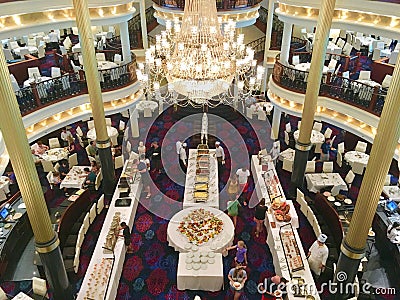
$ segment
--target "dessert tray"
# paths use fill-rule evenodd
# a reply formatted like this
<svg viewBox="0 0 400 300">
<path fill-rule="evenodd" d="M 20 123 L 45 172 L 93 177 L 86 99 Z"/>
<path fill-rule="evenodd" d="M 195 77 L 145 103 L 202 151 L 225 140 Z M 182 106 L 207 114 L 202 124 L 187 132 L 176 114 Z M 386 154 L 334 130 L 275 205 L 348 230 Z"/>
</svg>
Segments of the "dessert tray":
<svg viewBox="0 0 400 300">
<path fill-rule="evenodd" d="M 304 269 L 304 266 L 299 247 L 295 238 L 292 226 L 290 224 L 286 224 L 279 229 L 280 237 L 286 260 L 291 275 L 296 272 Z"/>
<path fill-rule="evenodd" d="M 188 241 L 193 244 L 197 245 L 201 245 L 209 241 L 222 232 L 223 228 L 223 221 L 215 216 L 213 213 L 202 208 L 191 211 L 181 222 L 178 227 L 178 231 L 187 237 Z"/>
<path fill-rule="evenodd" d="M 271 207 L 274 212 L 274 216 L 277 222 L 289 222 L 291 221 L 291 217 L 289 213 L 290 209 L 290 204 L 289 204 L 285 201 L 281 201 L 280 198 L 279 198 L 272 200 L 272 204 Z"/>
</svg>

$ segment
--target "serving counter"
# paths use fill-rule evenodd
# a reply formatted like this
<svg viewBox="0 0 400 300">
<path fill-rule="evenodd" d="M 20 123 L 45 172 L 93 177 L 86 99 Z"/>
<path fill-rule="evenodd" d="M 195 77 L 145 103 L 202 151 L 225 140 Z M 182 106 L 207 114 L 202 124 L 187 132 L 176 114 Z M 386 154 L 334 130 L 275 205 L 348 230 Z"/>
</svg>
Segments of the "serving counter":
<svg viewBox="0 0 400 300">
<path fill-rule="evenodd" d="M 120 216 L 120 222 L 125 222 L 131 228 L 132 228 L 142 187 L 139 176 L 129 181 L 130 192 L 128 197 L 123 198 L 126 206 L 119 206 L 120 190 L 121 178 L 113 196 L 95 248 L 89 265 L 82 283 L 81 288 L 77 296 L 77 300 L 96 299 L 115 299 L 117 293 L 119 282 L 123 267 L 126 251 L 123 237 L 118 238 L 112 251 L 104 249 L 109 231 L 116 214 Z M 122 175 L 127 171 L 134 158 L 137 158 L 137 154 L 133 152 L 125 163 Z"/>
<path fill-rule="evenodd" d="M 252 173 L 255 181 L 256 191 L 259 198 L 265 198 L 266 202 L 271 206 L 267 211 L 264 223 L 267 230 L 267 243 L 272 253 L 274 266 L 276 274 L 284 277 L 288 280 L 291 280 L 290 284 L 298 284 L 300 278 L 304 285 L 309 287 L 308 291 L 302 290 L 302 296 L 295 294 L 291 291 L 288 291 L 288 299 L 305 299 L 304 294 L 313 295 L 315 299 L 320 299 L 316 289 L 313 277 L 298 233 L 295 224 L 298 228 L 298 217 L 293 205 L 292 201 L 286 199 L 274 166 L 272 162 L 266 162 L 261 165 L 258 157 L 253 154 L 251 162 Z M 274 210 L 271 209 L 277 196 L 282 202 L 286 201 L 292 208 L 289 212 L 291 217 L 291 222 L 277 222 Z M 297 224 L 293 221 L 297 220 Z M 267 171 L 270 175 L 267 176 Z"/>
</svg>

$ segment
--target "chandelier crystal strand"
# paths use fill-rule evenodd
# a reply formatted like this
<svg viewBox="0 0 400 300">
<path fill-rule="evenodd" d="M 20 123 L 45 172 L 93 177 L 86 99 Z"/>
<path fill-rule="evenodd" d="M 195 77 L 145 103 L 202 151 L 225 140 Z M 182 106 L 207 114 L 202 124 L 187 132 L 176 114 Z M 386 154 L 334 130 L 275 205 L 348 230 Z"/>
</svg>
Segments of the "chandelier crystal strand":
<svg viewBox="0 0 400 300">
<path fill-rule="evenodd" d="M 166 30 L 156 37 L 156 44 L 146 50 L 145 62 L 138 64 L 137 76 L 150 100 L 153 96 L 156 100 L 183 106 L 191 105 L 195 107 L 206 105 L 213 107 L 221 103 L 232 104 L 249 96 L 255 90 L 259 89 L 264 75 L 264 68 L 256 65 L 254 58 L 254 50 L 244 45 L 244 34 L 239 34 L 236 38 L 236 23 L 231 20 L 224 24 L 221 17 L 217 17 L 216 0 L 186 0 L 181 24 L 178 19 L 166 22 Z"/>
</svg>

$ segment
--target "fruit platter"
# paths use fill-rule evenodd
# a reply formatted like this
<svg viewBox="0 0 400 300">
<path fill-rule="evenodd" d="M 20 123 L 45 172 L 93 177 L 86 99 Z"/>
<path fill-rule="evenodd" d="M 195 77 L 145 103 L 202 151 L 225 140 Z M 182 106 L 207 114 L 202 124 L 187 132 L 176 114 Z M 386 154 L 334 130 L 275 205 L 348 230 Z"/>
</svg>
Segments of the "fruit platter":
<svg viewBox="0 0 400 300">
<path fill-rule="evenodd" d="M 274 216 L 277 222 L 289 222 L 291 221 L 291 217 L 289 213 L 290 209 L 290 204 L 289 204 L 285 201 L 281 201 L 281 199 L 279 198 L 273 200 L 271 207 L 274 212 Z"/>
<path fill-rule="evenodd" d="M 213 213 L 203 208 L 202 208 L 191 211 L 187 216 L 186 215 L 180 223 L 177 230 L 188 238 L 189 242 L 197 245 L 201 245 L 207 242 L 215 237 L 222 232 L 223 228 L 223 221 L 215 216 Z"/>
</svg>

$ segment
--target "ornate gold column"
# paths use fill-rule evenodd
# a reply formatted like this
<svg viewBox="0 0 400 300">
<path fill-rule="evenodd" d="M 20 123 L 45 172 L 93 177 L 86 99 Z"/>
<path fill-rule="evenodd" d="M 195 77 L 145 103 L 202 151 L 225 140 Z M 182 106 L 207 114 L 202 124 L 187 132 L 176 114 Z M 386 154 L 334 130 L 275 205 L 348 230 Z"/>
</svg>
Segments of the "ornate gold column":
<svg viewBox="0 0 400 300">
<path fill-rule="evenodd" d="M 26 208 L 30 223 L 32 227 L 35 240 L 35 245 L 45 269 L 47 279 L 53 291 L 55 299 L 73 299 L 59 246 L 59 241 L 57 235 L 52 228 L 50 219 L 43 193 L 31 152 L 16 97 L 11 84 L 9 71 L 6 62 L 3 51 L 0 51 L 0 95 L 1 111 L 0 126 L 18 183 Z"/>
<path fill-rule="evenodd" d="M 399 138 L 400 134 L 400 66 L 398 61 L 394 70 L 392 79 L 385 102 L 378 126 L 377 131 L 361 186 L 356 205 L 347 234 L 342 242 L 341 251 L 336 273 L 341 272 L 346 272 L 347 276 L 347 280 L 343 281 L 343 276 L 335 275 L 335 280 L 339 283 L 353 282 L 361 259 L 364 255 L 369 229 L 371 227 L 378 203 L 384 184 L 385 178 L 388 173 Z"/>
<path fill-rule="evenodd" d="M 291 180 L 293 184 L 293 189 L 303 186 L 305 170 L 308 157 L 308 152 L 311 147 L 310 139 L 313 126 L 315 111 L 317 107 L 317 103 L 325 58 L 327 45 L 334 12 L 335 4 L 336 0 L 326 0 L 321 2 L 315 36 L 310 68 L 307 81 L 307 87 L 302 114 L 302 120 L 300 128 L 299 137 L 296 143 L 296 150 L 293 170 Z"/>
<path fill-rule="evenodd" d="M 89 94 L 96 133 L 97 146 L 99 150 L 99 155 L 101 163 L 101 168 L 103 176 L 103 190 L 106 195 L 110 195 L 113 193 L 115 182 L 115 176 L 111 152 L 111 146 L 110 139 L 108 135 L 105 120 L 104 106 L 103 102 L 98 69 L 94 46 L 94 39 L 91 27 L 90 17 L 87 0 L 73 0 L 73 4 L 75 9 L 77 26 L 79 30 L 80 36 L 85 75 Z"/>
</svg>

